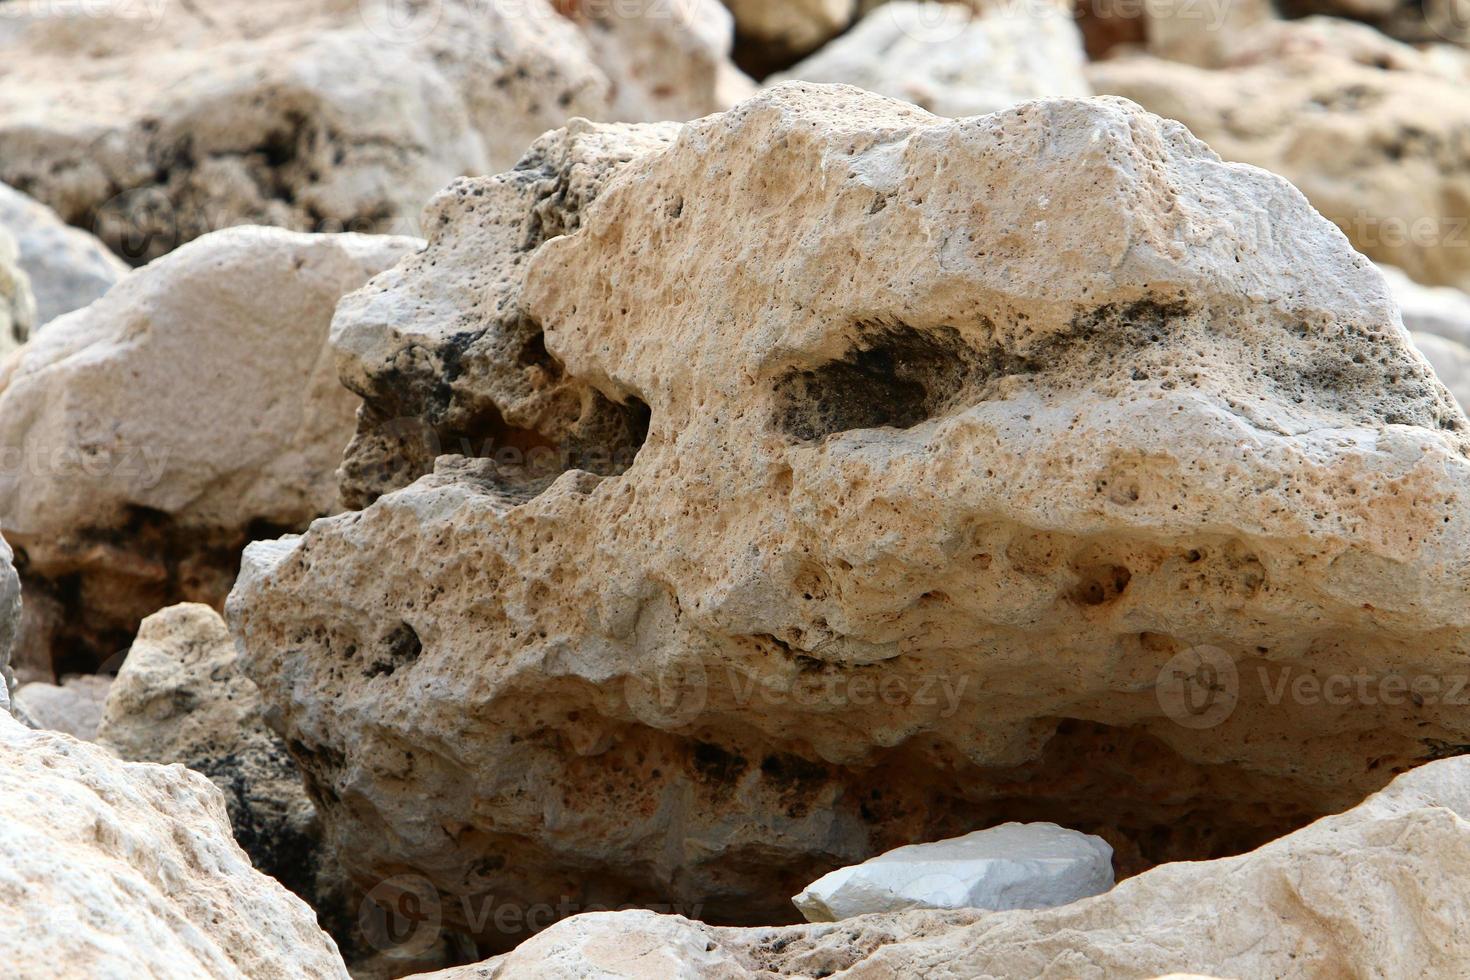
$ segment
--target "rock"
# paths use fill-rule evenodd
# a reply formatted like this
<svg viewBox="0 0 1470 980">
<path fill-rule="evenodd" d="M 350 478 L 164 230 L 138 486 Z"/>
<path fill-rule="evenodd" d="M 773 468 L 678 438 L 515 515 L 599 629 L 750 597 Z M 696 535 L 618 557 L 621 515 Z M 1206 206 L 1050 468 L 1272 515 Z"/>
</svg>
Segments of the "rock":
<svg viewBox="0 0 1470 980">
<path fill-rule="evenodd" d="M 128 267 L 92 235 L 66 225 L 52 210 L 11 188 L 0 183 L 0 227 L 10 232 L 17 240 L 19 264 L 29 279 L 37 306 L 35 324 L 37 328 L 64 314 L 87 305 L 101 296 L 125 274 Z"/>
<path fill-rule="evenodd" d="M 631 459 L 647 428 L 641 413 L 610 401 L 591 384 L 570 377 L 544 348 L 539 325 L 524 315 L 519 293 L 527 259 L 547 238 L 576 231 L 584 212 L 618 168 L 670 145 L 679 130 L 677 126 L 596 125 L 581 121 L 536 142 L 516 169 L 495 177 L 458 180 L 427 206 L 428 248 L 342 300 L 333 322 L 332 341 L 344 385 L 364 398 L 355 437 L 345 454 L 340 473 L 342 500 L 355 509 L 430 472 L 440 452 L 501 457 L 506 463 L 533 462 L 531 477 L 554 477 L 571 464 L 598 472 L 619 472 Z"/>
<path fill-rule="evenodd" d="M 356 398 L 340 384 L 324 347 L 337 299 L 422 244 L 413 239 L 354 235 L 310 236 L 277 229 L 239 228 L 213 234 L 129 276 L 102 299 L 57 321 L 0 368 L 0 518 L 39 620 L 28 615 L 24 657 L 44 675 L 88 671 L 129 644 L 141 618 L 177 600 L 221 603 L 235 575 L 240 548 L 250 539 L 305 527 L 311 519 L 338 510 L 334 470 L 352 431 Z"/>
<path fill-rule="evenodd" d="M 29 683 L 22 686 L 15 692 L 14 703 L 37 728 L 65 733 L 80 739 L 90 741 L 95 739 L 111 679 L 103 675 L 75 675 L 65 679 L 61 685 L 45 683 Z"/>
<path fill-rule="evenodd" d="M 598 0 L 555 0 L 557 7 L 581 29 L 592 52 L 592 58 L 611 81 L 609 106 L 597 117 L 628 122 L 652 122 L 690 119 L 730 107 L 753 93 L 756 85 L 729 60 L 735 27 L 729 11 L 717 0 L 625 0 L 612 4 Z M 514 151 L 518 154 L 530 143 L 529 139 Z"/>
<path fill-rule="evenodd" d="M 26 342 L 35 323 L 35 301 L 28 278 L 19 261 L 18 247 L 13 237 L 4 227 L 0 225 L 0 359 Z"/>
<path fill-rule="evenodd" d="M 766 49 L 757 56 L 762 65 L 790 62 L 816 49 L 841 32 L 858 16 L 859 0 L 723 0 L 733 14 L 738 34 L 746 44 Z"/>
<path fill-rule="evenodd" d="M 1464 98 L 1468 62 L 1461 56 L 1452 67 L 1426 53 L 1382 39 L 1364 40 L 1373 32 L 1350 25 L 1306 22 L 1268 25 L 1235 43 L 1232 59 L 1215 71 L 1144 56 L 1120 58 L 1090 65 L 1089 76 L 1096 91 L 1124 96 L 1163 116 L 1179 120 L 1226 159 L 1254 164 L 1285 176 L 1364 253 L 1378 261 L 1397 266 L 1422 283 L 1470 289 L 1470 217 L 1463 203 L 1470 200 L 1470 145 L 1461 136 L 1470 125 L 1470 101 Z"/>
<path fill-rule="evenodd" d="M 196 0 L 153 22 L 126 0 L 103 0 L 102 4 L 11 3 L 0 45 L 0 178 L 57 210 L 66 221 L 92 230 L 117 253 L 139 265 L 209 231 L 240 224 L 264 224 L 317 232 L 399 232 L 415 230 L 421 204 L 455 177 L 507 168 L 539 134 L 577 116 L 597 118 L 638 110 L 637 119 L 652 119 L 676 108 L 698 115 L 728 107 L 713 100 L 729 95 L 729 26 L 712 0 L 616 5 L 616 13 L 594 18 L 586 33 L 557 10 L 581 11 L 577 0 L 526 0 L 509 8 L 472 0 L 405 5 L 397 0 L 272 0 L 244 5 L 226 0 Z M 638 48 L 610 59 L 603 37 L 609 17 L 623 18 L 612 41 L 641 37 Z"/>
<path fill-rule="evenodd" d="M 0 536 L 0 712 L 9 712 L 12 708 L 10 695 L 16 686 L 10 663 L 20 625 L 22 612 L 21 593 L 19 578 L 13 567 L 13 553 L 5 539 Z"/>
<path fill-rule="evenodd" d="M 133 976 L 278 978 L 347 976 L 333 942 L 317 928 L 310 908 L 255 869 L 232 839 L 220 793 L 205 778 L 181 768 L 122 763 L 101 749 L 54 733 L 32 731 L 0 712 L 0 905 L 7 919 L 6 972 L 15 976 Z"/>
<path fill-rule="evenodd" d="M 339 351 L 378 349 L 388 325 L 432 339 L 403 358 L 405 383 L 478 409 L 498 451 L 445 449 L 432 474 L 296 537 L 251 546 L 226 610 L 247 672 L 304 772 L 347 871 L 364 888 L 411 869 L 441 895 L 446 928 L 468 933 L 488 951 L 516 938 L 478 918 L 485 899 L 537 907 L 673 905 L 715 924 L 789 921 L 787 897 L 821 874 L 907 843 L 947 838 L 1008 821 L 1052 821 L 1107 840 L 1122 877 L 1163 861 L 1235 855 L 1361 799 L 1401 771 L 1470 744 L 1470 719 L 1443 696 L 1408 698 L 1398 685 L 1458 674 L 1470 639 L 1470 423 L 1407 339 L 1381 275 L 1282 178 L 1222 161 L 1183 129 L 1120 100 L 1049 100 L 955 122 L 845 86 L 786 84 L 682 129 L 671 144 L 647 130 L 577 133 L 553 137 L 506 186 L 549 181 L 525 206 L 563 230 L 531 252 L 457 254 L 447 246 L 520 233 L 505 205 L 440 207 L 434 219 L 470 225 L 345 302 L 334 331 Z M 598 412 L 647 410 L 647 437 L 616 443 L 632 463 L 595 472 L 557 442 L 575 426 L 501 427 L 535 365 Z M 570 141 L 608 177 L 572 227 L 559 223 L 565 186 L 547 154 Z M 1363 675 L 1398 692 L 1343 706 L 1337 680 Z M 451 322 L 484 353 L 469 361 L 435 353 Z M 525 447 L 541 448 L 568 470 L 536 470 Z M 343 369 L 355 386 L 366 354 Z"/>
<path fill-rule="evenodd" d="M 1091 94 L 1083 73 L 1085 60 L 1079 32 L 1068 9 L 1048 4 L 1022 4 L 979 15 L 966 5 L 895 2 L 878 7 L 851 30 L 778 78 L 828 83 L 845 83 L 913 103 L 939 115 L 961 117 L 997 111 L 1027 99 L 1049 96 L 1085 96 Z"/>
<path fill-rule="evenodd" d="M 1470 46 L 1470 3 L 1465 0 L 1347 0 L 1280 0 L 1283 12 L 1294 17 L 1321 15 L 1359 20 L 1398 40 L 1418 44 L 1450 42 Z"/>
<path fill-rule="evenodd" d="M 1183 973 L 1224 977 L 1369 975 L 1397 977 L 1458 975 L 1470 952 L 1461 923 L 1470 912 L 1462 877 L 1470 872 L 1470 760 L 1459 757 L 1422 766 L 1347 813 L 1330 817 L 1248 854 L 1216 861 L 1167 864 L 1121 883 L 1105 895 L 1053 909 L 991 913 L 916 911 L 799 927 L 746 929 L 715 928 L 677 916 L 632 912 L 574 916 L 553 926 L 504 957 L 432 975 L 435 980 L 568 980 L 585 976 L 719 978 L 840 976 L 857 980 L 926 975 L 950 977 L 1085 976 L 1144 978 Z M 657 962 L 661 973 L 639 973 L 640 962 Z"/>
<path fill-rule="evenodd" d="M 1444 338 L 1465 346 L 1470 346 L 1470 294 L 1449 287 L 1426 287 L 1415 283 L 1399 270 L 1388 265 L 1380 268 L 1400 309 L 1404 325 L 1412 332 L 1428 334 Z"/>
<path fill-rule="evenodd" d="M 210 778 L 221 790 L 236 838 L 257 867 L 308 900 L 314 898 L 319 827 L 299 774 L 283 743 L 265 725 L 256 686 L 236 670 L 236 651 L 223 620 L 211 607 L 199 604 L 179 604 L 146 618 L 109 694 L 96 740 L 128 761 L 182 764 Z"/>
<path fill-rule="evenodd" d="M 1414 344 L 1432 365 L 1436 374 L 1456 398 L 1462 407 L 1470 412 L 1470 348 L 1456 341 L 1431 334 L 1416 333 L 1411 336 Z"/>
<path fill-rule="evenodd" d="M 1107 891 L 1113 885 L 1112 848 L 1102 839 L 1047 823 L 1008 823 L 950 840 L 900 847 L 863 862 L 828 873 L 792 899 L 808 922 L 838 921 L 864 914 L 922 908 L 1033 909 L 1062 905 Z"/>
</svg>

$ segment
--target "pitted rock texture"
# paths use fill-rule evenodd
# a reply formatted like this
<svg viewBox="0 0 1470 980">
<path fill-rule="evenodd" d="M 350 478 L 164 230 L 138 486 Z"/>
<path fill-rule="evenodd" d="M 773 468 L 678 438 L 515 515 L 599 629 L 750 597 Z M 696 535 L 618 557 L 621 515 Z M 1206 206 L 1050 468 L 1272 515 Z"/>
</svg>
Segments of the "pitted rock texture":
<svg viewBox="0 0 1470 980">
<path fill-rule="evenodd" d="M 357 398 L 339 383 L 325 344 L 337 299 L 422 244 L 413 238 L 353 235 L 306 235 L 273 228 L 236 228 L 213 234 L 130 275 L 95 304 L 55 321 L 23 350 L 0 366 L 0 521 L 29 592 L 23 660 L 37 675 L 85 672 L 128 645 L 141 618 L 175 601 L 223 603 L 245 541 L 296 528 L 338 509 L 334 471 L 351 434 Z"/>
<path fill-rule="evenodd" d="M 1267 24 L 1236 42 L 1229 60 L 1213 70 L 1141 55 L 1091 64 L 1088 75 L 1096 91 L 1124 96 L 1163 116 L 1178 120 L 1227 159 L 1254 164 L 1285 176 L 1368 257 L 1397 266 L 1421 283 L 1470 289 L 1470 100 L 1464 98 L 1470 64 L 1459 50 L 1450 61 L 1386 40 L 1357 25 L 1306 23 Z"/>
<path fill-rule="evenodd" d="M 536 136 L 577 116 L 600 118 L 627 112 L 636 121 L 659 119 L 672 110 L 697 115 L 729 107 L 731 25 L 713 0 L 614 8 L 613 40 L 638 37 L 641 48 L 604 57 L 607 16 L 581 29 L 558 8 L 581 8 L 568 0 L 527 0 L 509 7 L 475 0 L 451 0 L 410 6 L 391 0 L 269 0 L 248 4 L 217 0 L 151 6 L 117 1 L 86 5 L 10 2 L 0 40 L 0 179 L 55 208 L 67 222 L 92 230 L 118 253 L 138 265 L 204 233 L 237 224 L 267 224 L 314 232 L 412 232 L 423 202 L 454 178 L 509 167 Z"/>
<path fill-rule="evenodd" d="M 536 488 L 570 467 L 611 474 L 627 467 L 646 432 L 645 405 L 611 402 L 590 383 L 571 377 L 545 347 L 540 326 L 520 303 L 526 261 L 546 239 L 576 231 L 584 211 L 619 167 L 670 145 L 679 127 L 598 125 L 583 121 L 538 140 L 513 171 L 497 176 L 456 181 L 426 208 L 427 248 L 343 299 L 333 321 L 332 340 L 343 384 L 364 398 L 356 433 L 340 470 L 343 501 L 357 508 L 430 472 L 440 453 L 495 457 L 523 473 L 525 485 Z"/>
<path fill-rule="evenodd" d="M 0 184 L 0 229 L 8 230 L 16 240 L 19 265 L 28 277 L 36 302 L 35 328 L 39 328 L 57 317 L 87 305 L 101 296 L 128 272 L 128 267 L 92 235 L 67 225 L 49 208 L 10 187 Z"/>
<path fill-rule="evenodd" d="M 175 978 L 347 978 L 335 945 L 317 926 L 309 907 L 253 867 L 234 841 L 219 791 L 201 776 L 181 768 L 119 762 L 104 750 L 55 733 L 31 731 L 0 711 L 0 903 L 10 927 L 6 945 L 6 974 L 20 978 L 157 976 Z"/>
<path fill-rule="evenodd" d="M 1382 786 L 1394 773 L 1470 744 L 1465 712 L 1436 698 L 1352 705 L 1273 698 L 1282 674 L 1453 674 L 1469 639 L 1470 425 L 1403 331 L 1381 276 L 1282 178 L 1221 160 L 1182 128 L 1119 100 L 1052 100 L 955 122 L 845 86 L 786 85 L 683 129 L 673 144 L 630 160 L 566 233 L 525 258 L 520 306 L 563 371 L 611 403 L 649 406 L 648 437 L 621 475 L 568 471 L 534 496 L 494 459 L 441 458 L 436 473 L 294 538 L 251 546 L 228 606 L 244 665 L 305 772 L 348 871 L 364 886 L 411 867 L 441 890 L 450 927 L 474 931 L 461 910 L 488 896 L 530 904 L 698 904 L 700 918 L 729 924 L 790 919 L 786 897 L 822 873 L 906 843 L 947 838 L 1009 820 L 1050 820 L 1108 840 L 1124 875 L 1164 860 L 1240 853 Z M 1205 729 L 1177 698 L 1203 657 L 1239 679 Z M 431 273 L 390 285 L 408 311 Z"/>
<path fill-rule="evenodd" d="M 1026 99 L 1053 96 L 1085 96 L 1091 94 L 1083 72 L 1085 59 L 1080 34 L 1068 9 L 1044 3 L 1021 4 L 981 14 L 964 5 L 897 2 L 878 7 L 851 30 L 777 78 L 827 83 L 844 83 L 916 104 L 939 115 L 958 117 L 982 114 L 1006 108 Z"/>
<path fill-rule="evenodd" d="M 1056 909 L 1028 912 L 920 912 L 867 916 L 838 923 L 774 929 L 713 928 L 681 917 L 641 911 L 579 915 L 552 926 L 507 956 L 431 975 L 433 980 L 574 980 L 586 977 L 678 977 L 684 980 L 806 980 L 834 976 L 855 980 L 886 980 L 893 977 L 1087 977 L 1148 978 L 1227 977 L 1456 976 L 1462 972 L 1470 947 L 1461 924 L 1470 912 L 1462 877 L 1470 871 L 1470 760 L 1455 758 L 1416 769 L 1349 812 L 1329 817 L 1247 855 L 1212 862 L 1168 864 L 1124 882 L 1108 894 Z"/>
<path fill-rule="evenodd" d="M 18 246 L 13 236 L 4 226 L 0 224 L 0 359 L 4 357 L 27 341 L 35 324 L 36 305 L 28 277 L 21 265 Z"/>
</svg>

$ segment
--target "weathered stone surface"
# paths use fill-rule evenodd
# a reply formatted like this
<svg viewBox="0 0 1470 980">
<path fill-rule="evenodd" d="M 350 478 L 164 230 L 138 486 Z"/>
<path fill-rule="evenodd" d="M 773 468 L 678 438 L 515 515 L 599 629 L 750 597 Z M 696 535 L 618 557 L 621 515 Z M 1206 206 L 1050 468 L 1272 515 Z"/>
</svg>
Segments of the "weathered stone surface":
<svg viewBox="0 0 1470 980">
<path fill-rule="evenodd" d="M 1405 327 L 1412 332 L 1438 336 L 1465 346 L 1470 346 L 1470 294 L 1448 287 L 1427 287 L 1415 283 L 1399 270 L 1388 265 L 1380 268 L 1399 307 Z"/>
<path fill-rule="evenodd" d="M 34 326 L 36 308 L 28 277 L 20 264 L 18 247 L 13 236 L 0 225 L 0 359 L 27 341 Z"/>
<path fill-rule="evenodd" d="M 445 0 L 409 6 L 393 0 L 271 0 L 247 4 L 218 0 L 166 5 L 147 18 L 133 2 L 61 4 L 39 1 L 10 3 L 0 34 L 0 179 L 51 205 L 69 222 L 94 230 L 111 248 L 137 264 L 209 231 L 236 224 L 268 224 L 308 231 L 411 232 L 424 201 L 455 177 L 507 168 L 539 134 L 577 115 L 598 118 L 637 111 L 636 122 L 679 109 L 697 115 L 727 107 L 729 26 L 711 0 L 614 9 L 630 23 L 614 25 L 612 42 L 641 35 L 644 49 L 601 59 L 608 18 L 594 19 L 585 32 L 557 10 L 580 11 L 575 1 L 526 0 L 508 7 L 479 0 Z"/>
<path fill-rule="evenodd" d="M 357 432 L 341 467 L 341 493 L 348 506 L 359 507 L 430 472 L 439 453 L 492 456 L 527 464 L 527 481 L 548 480 L 570 466 L 611 473 L 626 466 L 644 435 L 647 421 L 637 405 L 616 405 L 586 381 L 570 377 L 544 346 L 540 325 L 527 315 L 519 298 L 527 259 L 547 239 L 577 230 L 583 213 L 619 166 L 669 146 L 679 129 L 674 125 L 634 127 L 580 122 L 536 141 L 516 169 L 499 176 L 456 181 L 426 208 L 427 248 L 342 300 L 333 319 L 332 341 L 344 385 L 363 397 Z"/>
<path fill-rule="evenodd" d="M 827 83 L 845 83 L 913 103 L 939 115 L 961 117 L 996 111 L 1033 97 L 1089 95 L 1080 35 L 1069 10 L 1044 3 L 1015 4 L 981 15 L 965 5 L 897 2 L 878 7 L 851 30 L 778 78 Z"/>
<path fill-rule="evenodd" d="M 1470 910 L 1462 879 L 1470 870 L 1470 760 L 1454 758 L 1416 769 L 1350 812 L 1327 818 L 1252 853 L 1219 861 L 1165 865 L 1124 882 L 1105 895 L 1053 910 L 999 912 L 922 912 L 869 916 L 837 923 L 773 929 L 714 928 L 679 917 L 640 911 L 579 915 L 553 926 L 508 955 L 481 964 L 432 974 L 434 980 L 567 980 L 591 976 L 629 978 L 675 976 L 692 980 L 840 977 L 862 980 L 909 976 L 1146 978 L 1181 973 L 1227 977 L 1374 976 L 1458 976 L 1470 953 L 1463 923 Z"/>
<path fill-rule="evenodd" d="M 949 840 L 902 846 L 856 865 L 835 870 L 805 888 L 792 901 L 809 922 L 836 921 L 870 913 L 902 911 L 917 908 L 973 908 L 1000 910 L 1059 906 L 1104 892 L 1113 886 L 1112 849 L 1104 840 L 1044 822 L 1022 824 L 1011 822 Z"/>
<path fill-rule="evenodd" d="M 1285 176 L 1367 256 L 1399 267 L 1422 283 L 1470 288 L 1470 101 L 1465 98 L 1467 62 L 1460 51 L 1450 61 L 1383 39 L 1356 25 L 1305 22 L 1266 25 L 1235 44 L 1230 59 L 1215 71 L 1144 56 L 1120 58 L 1090 65 L 1089 76 L 1096 91 L 1126 96 L 1160 115 L 1178 120 L 1227 159 L 1254 164 Z"/>
<path fill-rule="evenodd" d="M 248 539 L 303 527 L 313 518 L 337 510 L 334 470 L 352 430 L 356 398 L 339 384 L 325 346 L 336 300 L 420 245 L 415 239 L 357 235 L 311 236 L 270 228 L 239 228 L 218 232 L 130 275 L 101 300 L 53 323 L 19 354 L 0 365 L 0 518 L 38 617 L 28 616 L 24 655 L 39 671 L 84 672 L 127 646 L 142 617 L 177 600 L 222 602 L 236 571 L 239 550 Z"/>
<path fill-rule="evenodd" d="M 205 779 L 182 768 L 121 763 L 102 749 L 55 733 L 31 731 L 0 711 L 0 905 L 8 923 L 5 958 L 8 976 L 49 977 L 346 978 L 346 972 L 332 940 L 319 930 L 309 907 L 255 869 L 232 839 L 220 792 Z"/>
<path fill-rule="evenodd" d="M 1465 0 L 1278 0 L 1283 11 L 1290 16 L 1326 15 L 1363 21 L 1384 33 L 1402 41 L 1420 44 L 1451 42 L 1470 46 L 1470 3 Z"/>
<path fill-rule="evenodd" d="M 1470 410 L 1470 348 L 1456 341 L 1431 334 L 1416 333 L 1412 336 L 1414 344 L 1432 365 L 1436 374 L 1456 398 L 1464 410 Z"/>
<path fill-rule="evenodd" d="M 436 473 L 294 538 L 252 547 L 228 608 L 244 658 L 362 886 L 411 868 L 442 892 L 447 927 L 468 931 L 475 902 L 697 904 L 710 922 L 776 922 L 792 914 L 785 898 L 822 873 L 895 847 L 1013 820 L 1051 820 L 1107 839 L 1124 874 L 1163 860 L 1237 854 L 1382 786 L 1394 773 L 1470 743 L 1466 714 L 1440 697 L 1350 704 L 1276 694 L 1299 674 L 1437 678 L 1460 670 L 1470 633 L 1468 421 L 1407 339 L 1381 277 L 1284 179 L 1224 162 L 1183 130 L 1119 100 L 1052 100 L 956 122 L 843 86 L 786 85 L 683 129 L 672 145 L 628 157 L 570 232 L 519 258 L 517 321 L 538 326 L 473 377 L 518 376 L 528 349 L 610 404 L 649 406 L 649 436 L 621 475 L 573 471 L 535 487 L 495 459 L 440 459 Z M 457 308 L 469 330 L 485 324 L 500 266 L 456 273 L 479 310 L 422 271 L 370 286 L 407 316 L 421 293 L 430 326 Z M 1202 664 L 1220 673 L 1200 716 L 1189 714 Z M 504 211 L 461 209 L 459 220 L 495 228 Z M 445 367 L 443 382 L 486 393 L 495 387 Z"/>
<path fill-rule="evenodd" d="M 21 685 L 15 693 L 14 704 L 33 727 L 59 732 L 90 741 L 95 739 L 111 679 L 103 675 L 73 675 L 59 684 L 40 682 Z"/>
<path fill-rule="evenodd" d="M 17 241 L 19 265 L 28 277 L 36 302 L 35 327 L 40 327 L 59 316 L 87 305 L 101 296 L 125 274 L 128 267 L 93 236 L 81 230 L 67 226 L 50 208 L 5 185 L 0 183 L 0 229 L 8 230 Z"/>
</svg>

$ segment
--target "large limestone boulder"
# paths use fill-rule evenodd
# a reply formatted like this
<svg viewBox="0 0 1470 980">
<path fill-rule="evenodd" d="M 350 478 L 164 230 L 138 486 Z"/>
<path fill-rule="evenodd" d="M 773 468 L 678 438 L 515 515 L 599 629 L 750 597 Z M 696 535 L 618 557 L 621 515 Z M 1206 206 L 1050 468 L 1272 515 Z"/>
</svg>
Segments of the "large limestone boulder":
<svg viewBox="0 0 1470 980">
<path fill-rule="evenodd" d="M 1088 73 L 1096 91 L 1124 96 L 1163 116 L 1179 120 L 1226 159 L 1255 164 L 1287 177 L 1369 257 L 1399 267 L 1421 283 L 1470 289 L 1470 146 L 1462 137 L 1470 123 L 1470 101 L 1464 97 L 1470 78 L 1470 62 L 1458 50 L 1450 61 L 1380 38 L 1358 25 L 1302 22 L 1265 25 L 1240 40 L 1219 68 L 1207 69 L 1142 55 L 1094 63 Z"/>
<path fill-rule="evenodd" d="M 759 61 L 765 63 L 793 60 L 816 49 L 846 28 L 857 16 L 860 0 L 722 0 L 733 14 L 739 34 L 745 44 L 767 49 L 760 53 Z"/>
<path fill-rule="evenodd" d="M 127 272 L 128 267 L 92 235 L 67 225 L 49 208 L 10 187 L 0 184 L 0 228 L 10 232 L 16 240 L 19 266 L 27 274 L 36 302 L 35 326 L 39 327 L 64 314 L 87 305 L 101 296 Z"/>
<path fill-rule="evenodd" d="M 270 0 L 248 4 L 208 0 L 143 9 L 131 0 L 107 0 L 81 5 L 19 0 L 8 4 L 0 33 L 0 178 L 56 209 L 66 221 L 93 230 L 115 251 L 140 264 L 208 231 L 251 222 L 309 231 L 412 231 L 422 203 L 456 176 L 504 169 L 540 134 L 572 117 L 658 119 L 670 112 L 696 116 L 729 106 L 729 18 L 714 0 L 589 5 L 609 13 L 584 17 L 581 4 L 538 0 L 506 5 L 460 0 L 409 5 L 393 0 Z M 638 37 L 637 49 L 617 50 L 617 42 Z"/>
<path fill-rule="evenodd" d="M 104 750 L 55 733 L 31 731 L 0 711 L 0 905 L 8 924 L 5 958 L 7 975 L 23 977 L 334 978 L 347 976 L 334 944 L 317 926 L 310 908 L 256 869 L 234 841 L 219 791 L 201 776 L 181 768 L 121 763 Z"/>
<path fill-rule="evenodd" d="M 1112 848 L 1102 839 L 1044 822 L 1022 823 L 1011 822 L 948 840 L 909 845 L 887 852 L 858 865 L 837 869 L 808 886 L 792 900 L 809 922 L 836 921 L 867 913 L 900 911 L 916 908 L 978 908 L 996 910 L 1058 906 L 1104 892 L 1113 886 Z"/>
<path fill-rule="evenodd" d="M 998 111 L 1027 99 L 1049 96 L 1083 96 L 1091 94 L 1083 72 L 1085 60 L 1080 34 L 1068 9 L 1047 3 L 1009 5 L 982 15 L 966 5 L 895 2 L 878 7 L 849 32 L 781 75 L 777 79 L 848 84 L 913 103 L 939 115 L 959 117 Z"/>
<path fill-rule="evenodd" d="M 333 470 L 351 434 L 357 398 L 340 385 L 325 347 L 336 300 L 420 245 L 414 238 L 352 235 L 314 236 L 267 228 L 237 228 L 213 234 L 131 275 L 91 306 L 54 322 L 19 354 L 0 365 L 0 520 L 28 587 L 27 664 L 41 673 L 83 672 L 128 645 L 141 617 L 178 600 L 221 603 L 237 570 L 239 548 L 252 538 L 304 527 L 311 519 L 338 510 Z"/>
<path fill-rule="evenodd" d="M 1399 687 L 1459 673 L 1470 636 L 1470 424 L 1407 338 L 1380 274 L 1282 178 L 1220 159 L 1183 129 L 1120 100 L 1051 100 L 954 122 L 848 87 L 787 84 L 683 129 L 673 142 L 568 133 L 565 176 L 544 143 L 526 175 L 464 185 L 457 194 L 487 201 L 438 212 L 483 230 L 452 233 L 345 305 L 334 328 L 338 350 L 378 349 L 394 309 L 404 332 L 456 323 L 460 342 L 413 351 L 446 400 L 477 406 L 496 447 L 475 460 L 450 447 L 430 475 L 296 537 L 250 547 L 228 608 L 244 665 L 305 772 L 349 872 L 365 886 L 412 868 L 442 894 L 447 927 L 470 932 L 487 896 L 532 906 L 698 903 L 709 922 L 779 922 L 793 914 L 785 898 L 821 874 L 895 847 L 1013 821 L 1049 820 L 1108 840 L 1123 874 L 1166 860 L 1237 854 L 1378 789 L 1396 773 L 1470 742 L 1470 720 L 1447 698 Z M 601 413 L 647 405 L 647 436 L 623 468 L 581 467 L 571 421 L 530 430 L 503 422 L 534 379 Z M 510 257 L 455 255 L 457 245 L 519 231 L 502 207 L 531 179 L 602 190 L 565 226 L 558 196 L 531 200 L 532 214 L 568 232 Z M 1341 703 L 1297 688 L 1299 676 L 1381 679 L 1396 695 Z M 559 475 L 532 464 L 536 449 L 572 468 Z M 475 360 L 448 356 L 482 340 Z"/>
<path fill-rule="evenodd" d="M 35 324 L 36 306 L 28 277 L 20 263 L 19 249 L 14 237 L 0 224 L 0 359 L 26 342 Z"/>
<path fill-rule="evenodd" d="M 1231 977 L 1459 976 L 1470 953 L 1463 924 L 1470 910 L 1463 882 L 1470 866 L 1470 760 L 1453 758 L 1416 769 L 1351 811 L 1323 820 L 1249 854 L 1214 862 L 1167 864 L 1124 882 L 1107 894 L 1058 909 L 1002 912 L 916 912 L 781 929 L 717 929 L 677 916 L 640 911 L 578 915 L 546 930 L 507 956 L 431 975 L 436 980 L 568 980 L 585 977 L 679 977 L 688 980 L 839 977 L 863 980 L 911 976 L 1144 978 L 1183 975 Z"/>
</svg>

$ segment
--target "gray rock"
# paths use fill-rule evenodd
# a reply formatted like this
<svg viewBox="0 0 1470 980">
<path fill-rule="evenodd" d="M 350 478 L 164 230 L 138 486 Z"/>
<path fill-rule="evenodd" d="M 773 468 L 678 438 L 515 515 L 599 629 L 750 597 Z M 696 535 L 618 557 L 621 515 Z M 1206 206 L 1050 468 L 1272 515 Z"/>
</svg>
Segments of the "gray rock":
<svg viewBox="0 0 1470 980">
<path fill-rule="evenodd" d="M 35 324 L 37 328 L 64 314 L 85 306 L 101 296 L 128 271 L 128 266 L 106 248 L 101 241 L 84 231 L 66 225 L 54 211 L 11 187 L 0 183 L 0 226 L 11 233 L 18 247 L 20 268 L 28 275 L 36 304 Z"/>
</svg>

